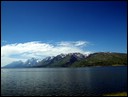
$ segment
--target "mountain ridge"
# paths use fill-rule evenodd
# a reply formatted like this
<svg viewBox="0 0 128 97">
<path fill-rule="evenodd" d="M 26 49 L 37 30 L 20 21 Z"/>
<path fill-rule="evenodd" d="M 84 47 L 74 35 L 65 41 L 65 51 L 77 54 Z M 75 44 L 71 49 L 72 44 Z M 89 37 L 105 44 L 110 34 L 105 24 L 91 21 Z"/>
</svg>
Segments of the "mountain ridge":
<svg viewBox="0 0 128 97">
<path fill-rule="evenodd" d="M 108 52 L 107 52 L 98 52 L 90 54 L 89 55 L 78 53 L 60 54 L 56 56 L 53 56 L 47 57 L 41 60 L 39 60 L 35 58 L 28 59 L 26 62 L 19 61 L 15 62 L 13 62 L 3 67 L 4 68 L 33 68 L 40 67 L 38 68 L 51 67 L 79 67 L 96 66 L 112 66 L 127 65 L 127 54 L 125 53 Z"/>
</svg>

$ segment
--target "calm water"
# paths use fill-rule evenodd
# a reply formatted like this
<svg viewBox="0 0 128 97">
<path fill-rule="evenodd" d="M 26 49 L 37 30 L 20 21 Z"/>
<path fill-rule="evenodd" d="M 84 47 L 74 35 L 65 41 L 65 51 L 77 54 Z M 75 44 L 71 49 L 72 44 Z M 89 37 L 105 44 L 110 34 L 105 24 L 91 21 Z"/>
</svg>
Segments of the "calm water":
<svg viewBox="0 0 128 97">
<path fill-rule="evenodd" d="M 35 96 L 62 95 L 62 96 L 66 95 L 70 96 L 71 95 L 77 95 L 75 96 L 81 95 L 85 96 L 85 95 L 89 96 L 94 95 L 98 95 L 103 94 L 109 92 L 123 91 L 127 91 L 127 67 L 125 66 L 121 66 L 119 67 L 97 67 L 77 68 L 39 68 L 19 69 L 2 69 L 1 74 L 1 87 L 2 97 L 3 95 L 16 96 Z"/>
</svg>

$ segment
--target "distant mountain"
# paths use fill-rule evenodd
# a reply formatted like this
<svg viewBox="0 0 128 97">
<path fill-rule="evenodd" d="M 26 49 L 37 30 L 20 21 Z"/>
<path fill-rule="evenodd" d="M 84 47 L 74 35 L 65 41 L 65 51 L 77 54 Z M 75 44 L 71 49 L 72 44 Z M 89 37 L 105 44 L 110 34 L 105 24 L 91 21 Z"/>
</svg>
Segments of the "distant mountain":
<svg viewBox="0 0 128 97">
<path fill-rule="evenodd" d="M 31 67 L 35 68 L 33 67 L 41 67 L 39 68 L 44 67 L 78 67 L 95 66 L 114 66 L 123 65 L 127 65 L 127 54 L 122 53 L 118 53 L 102 52 L 97 52 L 99 53 L 95 53 L 88 55 L 83 54 L 79 53 L 76 53 L 62 54 L 52 57 L 47 57 L 41 60 L 39 60 L 35 58 L 28 59 L 26 62 L 19 61 L 15 62 L 12 62 L 12 63 L 5 66 L 7 68 L 22 68 L 27 67 L 27 68 Z"/>
<path fill-rule="evenodd" d="M 30 60 L 29 58 L 26 62 L 18 61 L 13 62 L 3 67 L 6 68 L 27 68 L 36 66 L 39 61 L 38 59 L 32 58 Z"/>
<path fill-rule="evenodd" d="M 25 67 L 23 62 L 21 61 L 16 61 L 14 62 L 13 62 L 3 67 L 4 68 L 17 68 L 15 67 L 20 68 L 21 68 Z"/>
</svg>

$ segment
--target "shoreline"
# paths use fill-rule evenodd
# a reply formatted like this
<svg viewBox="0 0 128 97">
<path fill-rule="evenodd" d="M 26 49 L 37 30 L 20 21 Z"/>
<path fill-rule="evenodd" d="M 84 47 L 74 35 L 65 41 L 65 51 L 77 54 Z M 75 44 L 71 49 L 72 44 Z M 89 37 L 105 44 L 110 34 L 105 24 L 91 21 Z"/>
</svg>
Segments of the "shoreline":
<svg viewBox="0 0 128 97">
<path fill-rule="evenodd" d="M 103 96 L 127 96 L 127 92 L 115 92 L 117 93 L 113 93 L 103 94 Z"/>
<path fill-rule="evenodd" d="M 17 68 L 19 67 L 11 68 L 1 67 L 1 69 L 29 69 L 30 68 L 30 69 L 34 68 L 32 69 L 39 68 L 88 68 L 92 67 L 90 68 L 97 67 L 119 67 L 128 66 L 126 65 L 120 65 L 116 66 L 90 66 L 80 67 L 25 67 Z"/>
</svg>

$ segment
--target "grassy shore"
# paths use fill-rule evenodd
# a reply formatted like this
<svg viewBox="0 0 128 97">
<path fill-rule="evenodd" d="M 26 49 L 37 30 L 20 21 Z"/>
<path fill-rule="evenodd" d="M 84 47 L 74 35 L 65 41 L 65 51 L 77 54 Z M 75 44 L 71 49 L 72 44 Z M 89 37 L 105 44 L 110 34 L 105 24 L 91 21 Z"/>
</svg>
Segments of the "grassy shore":
<svg viewBox="0 0 128 97">
<path fill-rule="evenodd" d="M 127 92 L 121 92 L 117 93 L 113 93 L 102 95 L 105 96 L 127 96 Z"/>
</svg>

